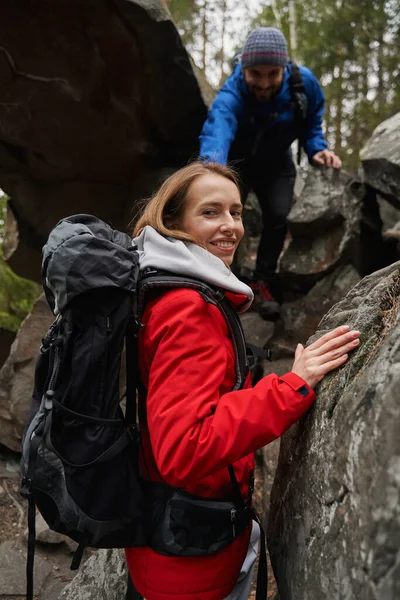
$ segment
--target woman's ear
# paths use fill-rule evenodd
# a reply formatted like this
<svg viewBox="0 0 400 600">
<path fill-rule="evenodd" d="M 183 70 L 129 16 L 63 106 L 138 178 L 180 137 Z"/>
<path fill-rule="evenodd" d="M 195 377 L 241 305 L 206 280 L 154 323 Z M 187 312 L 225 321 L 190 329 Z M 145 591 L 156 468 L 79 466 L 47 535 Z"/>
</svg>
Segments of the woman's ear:
<svg viewBox="0 0 400 600">
<path fill-rule="evenodd" d="M 171 216 L 166 216 L 164 220 L 164 223 L 165 227 L 171 230 L 179 229 L 179 221 L 175 218 Z"/>
</svg>

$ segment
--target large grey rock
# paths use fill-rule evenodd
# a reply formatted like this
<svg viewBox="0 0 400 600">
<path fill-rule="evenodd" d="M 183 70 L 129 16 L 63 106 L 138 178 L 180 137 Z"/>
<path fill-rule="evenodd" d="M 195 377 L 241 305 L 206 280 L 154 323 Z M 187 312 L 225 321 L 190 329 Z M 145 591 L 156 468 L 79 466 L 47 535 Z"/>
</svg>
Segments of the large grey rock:
<svg viewBox="0 0 400 600">
<path fill-rule="evenodd" d="M 122 600 L 126 594 L 127 576 L 127 568 L 123 550 L 100 550 L 97 552 L 84 563 L 76 577 L 63 590 L 58 600 Z"/>
<path fill-rule="evenodd" d="M 263 479 L 263 502 L 264 504 L 262 512 L 262 519 L 264 527 L 266 527 L 268 522 L 270 501 L 270 496 L 273 484 L 279 456 L 280 446 L 280 438 L 279 438 L 266 446 L 261 451 L 261 455 Z"/>
<path fill-rule="evenodd" d="M 289 354 L 293 354 L 297 343 L 305 343 L 310 336 L 314 334 L 324 314 L 347 294 L 351 288 L 359 282 L 360 276 L 352 265 L 339 267 L 314 285 L 308 293 L 294 301 L 282 304 L 280 313 L 281 321 L 277 324 L 274 337 L 270 340 L 269 345 L 276 357 Z"/>
<path fill-rule="evenodd" d="M 379 125 L 374 131 L 372 136 L 360 153 L 360 157 L 362 162 L 364 181 L 385 197 L 396 207 L 400 209 L 400 112 Z"/>
<path fill-rule="evenodd" d="M 26 591 L 26 555 L 20 553 L 16 547 L 9 540 L 0 545 L 0 598 L 15 598 L 24 596 Z M 34 594 L 39 595 L 44 585 L 52 570 L 51 565 L 47 563 L 44 559 L 36 554 L 34 566 Z"/>
<path fill-rule="evenodd" d="M 288 216 L 288 228 L 294 237 L 305 235 L 313 235 L 317 232 L 325 232 L 327 228 L 343 222 L 345 218 L 343 202 L 344 188 L 350 183 L 351 179 L 346 173 L 332 169 L 310 168 L 308 174 L 297 200 L 294 204 Z"/>
<path fill-rule="evenodd" d="M 274 323 L 263 320 L 255 310 L 252 309 L 245 312 L 241 317 L 241 321 L 247 342 L 262 347 L 272 335 L 274 330 Z"/>
<path fill-rule="evenodd" d="M 342 600 L 397 600 L 400 596 L 400 406 L 399 402 L 400 368 L 400 262 L 364 278 L 345 298 L 331 309 L 321 323 L 318 335 L 336 326 L 347 324 L 361 331 L 361 343 L 346 365 L 325 378 L 317 390 L 317 401 L 309 414 L 282 438 L 279 465 L 272 492 L 268 532 L 269 548 L 280 593 L 280 600 L 320 600 L 327 597 Z"/>
<path fill-rule="evenodd" d="M 29 408 L 33 388 L 34 370 L 41 341 L 54 318 L 45 300 L 43 294 L 38 300 L 32 311 L 24 321 L 11 348 L 10 354 L 0 371 L 0 439 L 2 444 L 15 451 L 21 451 L 21 439 Z"/>
<path fill-rule="evenodd" d="M 262 521 L 266 529 L 269 515 L 270 496 L 273 483 L 278 462 L 280 446 L 280 437 L 258 451 L 258 455 L 260 455 L 262 468 L 263 480 L 263 504 L 262 511 L 260 510 Z M 272 362 L 264 362 L 263 367 L 263 372 L 264 376 L 273 373 L 280 375 L 290 372 L 292 368 L 294 357 L 294 352 L 292 352 L 290 357 L 273 359 Z"/>
<path fill-rule="evenodd" d="M 384 232 L 389 229 L 392 229 L 400 220 L 400 206 L 398 209 L 394 206 L 384 198 L 378 195 L 377 200 L 379 208 L 379 211 L 382 222 L 382 231 Z"/>
<path fill-rule="evenodd" d="M 363 187 L 356 183 L 345 185 L 348 178 L 321 170 L 311 169 L 302 196 L 295 204 L 288 218 L 288 225 L 292 235 L 292 239 L 280 258 L 279 270 L 283 278 L 300 286 L 305 291 L 340 264 L 350 263 L 355 245 L 360 232 L 360 224 L 362 217 L 363 195 Z M 316 192 L 313 196 L 307 194 L 307 190 Z"/>
<path fill-rule="evenodd" d="M 206 108 L 188 56 L 164 2 L 160 0 L 99 0 L 95 2 L 75 0 L 62 3 L 52 0 L 45 3 L 34 1 L 23 9 L 12 0 L 3 0 L 0 10 L 0 186 L 11 197 L 10 206 L 18 225 L 18 246 L 10 257 L 10 264 L 18 274 L 38 279 L 40 272 L 40 249 L 51 227 L 62 217 L 75 212 L 91 212 L 111 222 L 115 227 L 125 228 L 131 219 L 133 205 L 138 198 L 149 196 L 155 188 L 165 166 L 180 167 L 197 152 L 197 137 L 206 116 Z"/>
</svg>

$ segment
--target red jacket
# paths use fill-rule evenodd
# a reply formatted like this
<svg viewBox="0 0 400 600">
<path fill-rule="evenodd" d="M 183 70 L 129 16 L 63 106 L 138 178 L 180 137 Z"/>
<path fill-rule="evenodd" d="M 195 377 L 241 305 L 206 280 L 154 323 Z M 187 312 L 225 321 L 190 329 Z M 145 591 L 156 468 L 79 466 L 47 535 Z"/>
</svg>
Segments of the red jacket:
<svg viewBox="0 0 400 600">
<path fill-rule="evenodd" d="M 232 489 L 227 466 L 232 463 L 244 497 L 247 498 L 250 472 L 254 467 L 253 452 L 277 438 L 303 415 L 315 400 L 315 393 L 293 372 L 280 377 L 273 375 L 266 376 L 252 389 L 248 378 L 244 390 L 231 392 L 236 379 L 233 347 L 225 320 L 218 308 L 208 303 L 194 290 L 178 289 L 167 292 L 148 302 L 142 321 L 144 325 L 139 336 L 140 373 L 148 392 L 146 403 L 147 425 L 141 426 L 142 446 L 141 461 L 146 477 L 154 481 L 162 481 L 205 497 L 229 497 Z M 172 557 L 161 555 L 146 547 L 126 549 L 127 561 L 135 587 L 148 600 L 222 600 L 233 590 L 247 550 L 250 531 L 246 531 L 229 546 L 216 554 L 203 557 Z M 236 307 L 244 302 L 242 295 L 225 293 Z"/>
</svg>

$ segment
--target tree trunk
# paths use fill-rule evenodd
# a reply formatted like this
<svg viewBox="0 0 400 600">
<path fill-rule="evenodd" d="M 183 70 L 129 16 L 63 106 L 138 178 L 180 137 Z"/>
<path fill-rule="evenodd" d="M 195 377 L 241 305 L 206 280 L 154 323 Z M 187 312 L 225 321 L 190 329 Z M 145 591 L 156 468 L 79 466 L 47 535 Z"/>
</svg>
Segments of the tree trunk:
<svg viewBox="0 0 400 600">
<path fill-rule="evenodd" d="M 383 63 L 384 51 L 384 32 L 382 29 L 379 33 L 378 43 L 379 43 L 377 59 L 378 75 L 378 85 L 376 103 L 377 101 L 377 110 L 380 114 L 386 102 L 386 94 L 384 78 L 384 67 Z"/>
<path fill-rule="evenodd" d="M 204 76 L 206 76 L 206 72 L 207 50 L 207 0 L 204 0 L 203 4 L 202 23 L 201 32 L 202 30 L 202 64 Z"/>
<path fill-rule="evenodd" d="M 292 60 L 297 61 L 298 57 L 297 56 L 297 34 L 296 17 L 295 4 L 295 0 L 288 0 L 289 16 L 289 30 L 290 34 L 289 38 L 290 46 L 290 53 Z"/>
<path fill-rule="evenodd" d="M 276 0 L 271 0 L 271 8 L 276 22 L 276 26 L 279 30 L 280 29 L 282 28 L 280 11 L 278 9 L 277 5 Z"/>
<path fill-rule="evenodd" d="M 221 40 L 220 63 L 221 61 L 220 81 L 219 85 L 222 85 L 225 75 L 224 67 L 225 59 L 225 36 L 226 30 L 227 8 L 227 0 L 222 0 L 222 8 L 221 6 L 222 14 L 222 23 Z"/>
<path fill-rule="evenodd" d="M 335 153 L 340 154 L 342 143 L 342 130 L 343 108 L 343 79 L 344 63 L 343 48 L 339 48 L 338 53 L 338 61 L 337 65 L 338 69 L 337 83 L 336 104 L 335 129 Z"/>
<path fill-rule="evenodd" d="M 333 147 L 332 141 L 331 128 L 332 121 L 331 108 L 330 104 L 326 104 L 325 107 L 324 115 L 325 127 L 325 137 L 329 148 Z"/>
</svg>

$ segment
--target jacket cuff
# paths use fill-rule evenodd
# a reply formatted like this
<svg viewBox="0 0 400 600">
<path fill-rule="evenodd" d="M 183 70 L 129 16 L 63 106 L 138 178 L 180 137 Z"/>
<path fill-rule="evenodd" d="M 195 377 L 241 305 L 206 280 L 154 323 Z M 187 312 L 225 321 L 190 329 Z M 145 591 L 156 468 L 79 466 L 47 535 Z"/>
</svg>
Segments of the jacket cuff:
<svg viewBox="0 0 400 600">
<path fill-rule="evenodd" d="M 319 142 L 316 146 L 312 145 L 308 146 L 307 141 L 304 146 L 304 149 L 308 157 L 309 163 L 312 164 L 312 159 L 315 154 L 321 151 L 328 149 L 328 146 L 325 140 L 320 140 L 320 144 Z"/>
<path fill-rule="evenodd" d="M 315 399 L 315 393 L 302 378 L 293 372 L 290 372 L 278 378 L 288 384 L 293 390 L 298 392 L 304 397 L 309 397 L 306 399 Z"/>
</svg>

